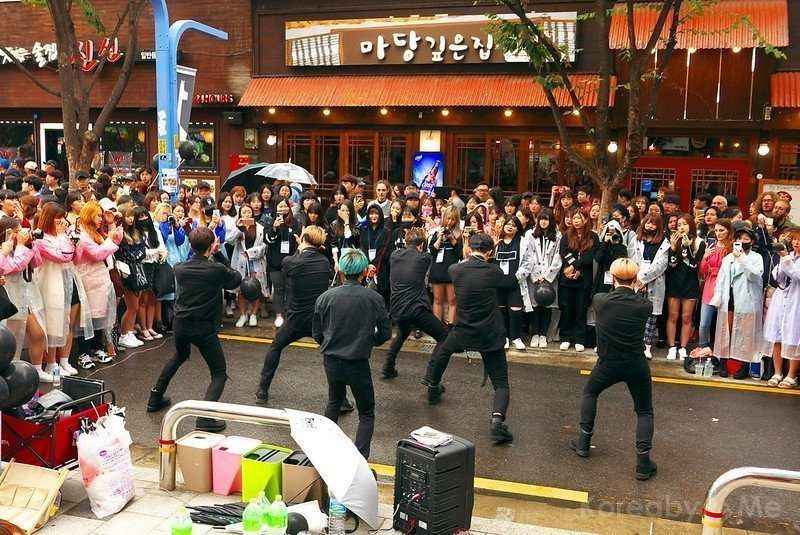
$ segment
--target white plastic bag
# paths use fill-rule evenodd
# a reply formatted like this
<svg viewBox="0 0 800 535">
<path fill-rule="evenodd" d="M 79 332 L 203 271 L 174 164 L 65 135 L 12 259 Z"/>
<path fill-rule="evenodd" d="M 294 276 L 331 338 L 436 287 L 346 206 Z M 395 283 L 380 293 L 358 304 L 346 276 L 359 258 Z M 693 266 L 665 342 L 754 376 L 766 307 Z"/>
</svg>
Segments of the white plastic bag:
<svg viewBox="0 0 800 535">
<path fill-rule="evenodd" d="M 130 455 L 131 435 L 125 430 L 124 419 L 116 414 L 100 417 L 93 431 L 80 434 L 77 440 L 78 459 L 84 486 L 88 495 L 92 512 L 99 518 L 104 518 L 120 511 L 134 496 L 134 481 L 132 460 Z"/>
</svg>

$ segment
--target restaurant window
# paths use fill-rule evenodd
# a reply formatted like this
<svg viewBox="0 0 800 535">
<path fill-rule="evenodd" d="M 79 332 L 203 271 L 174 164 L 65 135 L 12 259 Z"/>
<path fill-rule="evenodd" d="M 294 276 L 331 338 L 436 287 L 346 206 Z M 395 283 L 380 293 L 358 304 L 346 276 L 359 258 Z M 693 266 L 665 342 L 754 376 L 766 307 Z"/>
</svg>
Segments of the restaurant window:
<svg viewBox="0 0 800 535">
<path fill-rule="evenodd" d="M 101 141 L 102 156 L 105 165 L 113 167 L 116 172 L 129 171 L 134 168 L 147 165 L 146 134 L 146 125 L 142 123 L 111 123 L 105 127 Z"/>
<path fill-rule="evenodd" d="M 28 121 L 4 121 L 0 123 L 0 157 L 7 159 L 10 161 L 18 157 L 34 157 L 33 147 L 34 131 L 33 123 Z M 22 154 L 19 153 L 22 146 Z"/>
<path fill-rule="evenodd" d="M 692 169 L 691 173 L 692 187 L 692 199 L 697 198 L 698 194 L 707 193 L 713 195 L 722 195 L 736 197 L 740 174 L 738 170 Z"/>
<path fill-rule="evenodd" d="M 677 173 L 676 169 L 672 168 L 660 168 L 634 167 L 631 171 L 631 180 L 632 190 L 635 195 L 644 195 L 654 199 L 658 191 L 661 187 L 665 187 L 671 190 L 675 190 L 675 184 Z"/>
<path fill-rule="evenodd" d="M 369 178 L 373 176 L 374 160 L 374 147 L 375 139 L 373 135 L 354 135 L 349 137 L 348 142 L 348 173 L 361 178 Z"/>
<path fill-rule="evenodd" d="M 693 157 L 726 158 L 744 159 L 749 158 L 749 142 L 747 138 L 731 136 L 717 137 L 693 136 L 674 136 L 670 137 L 655 137 L 647 138 L 648 155 L 678 156 Z"/>
<path fill-rule="evenodd" d="M 455 136 L 455 184 L 465 191 L 472 191 L 478 183 L 485 180 L 486 163 L 487 157 L 486 142 L 484 136 Z"/>
<path fill-rule="evenodd" d="M 306 133 L 287 133 L 285 137 L 286 156 L 286 160 L 299 166 L 307 170 L 311 170 L 311 157 L 312 153 L 311 148 L 311 135 Z"/>
<path fill-rule="evenodd" d="M 197 156 L 194 158 L 185 162 L 184 167 L 188 169 L 204 171 L 212 171 L 216 170 L 215 146 L 215 133 L 213 123 L 189 123 L 188 130 L 187 139 L 195 142 L 197 150 Z"/>
<path fill-rule="evenodd" d="M 340 136 L 336 135 L 317 135 L 314 137 L 315 149 L 315 161 L 313 173 L 319 183 L 323 186 L 334 186 L 338 183 L 339 175 L 340 151 Z"/>
<path fill-rule="evenodd" d="M 491 187 L 500 187 L 503 191 L 517 191 L 518 187 L 519 155 L 519 139 L 499 138 L 492 139 L 492 174 Z"/>
<path fill-rule="evenodd" d="M 531 140 L 529 144 L 528 159 L 528 173 L 527 188 L 542 199 L 550 197 L 552 186 L 561 183 L 559 179 L 559 170 L 562 164 L 561 157 L 560 143 L 554 140 Z"/>
<path fill-rule="evenodd" d="M 408 142 L 408 136 L 401 134 L 381 134 L 379 138 L 380 148 L 380 178 L 395 183 L 401 183 L 405 182 L 406 174 L 406 158 Z"/>
<path fill-rule="evenodd" d="M 779 149 L 778 179 L 785 179 L 796 180 L 800 179 L 800 142 L 781 142 Z"/>
</svg>

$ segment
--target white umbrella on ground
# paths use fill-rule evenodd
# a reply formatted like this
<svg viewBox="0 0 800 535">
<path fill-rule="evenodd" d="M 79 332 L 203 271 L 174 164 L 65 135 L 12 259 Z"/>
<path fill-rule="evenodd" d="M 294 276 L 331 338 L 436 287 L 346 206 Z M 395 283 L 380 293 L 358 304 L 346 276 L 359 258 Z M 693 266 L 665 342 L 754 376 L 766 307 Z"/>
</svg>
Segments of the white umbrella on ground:
<svg viewBox="0 0 800 535">
<path fill-rule="evenodd" d="M 308 185 L 318 185 L 313 176 L 305 169 L 295 164 L 289 162 L 287 163 L 281 163 L 269 164 L 254 174 L 257 175 L 293 183 Z"/>
<path fill-rule="evenodd" d="M 289 409 L 285 409 L 290 419 L 292 437 L 307 456 L 327 485 L 330 494 L 373 528 L 379 528 L 377 484 L 367 462 L 357 449 L 353 443 L 335 423 L 321 415 Z"/>
</svg>

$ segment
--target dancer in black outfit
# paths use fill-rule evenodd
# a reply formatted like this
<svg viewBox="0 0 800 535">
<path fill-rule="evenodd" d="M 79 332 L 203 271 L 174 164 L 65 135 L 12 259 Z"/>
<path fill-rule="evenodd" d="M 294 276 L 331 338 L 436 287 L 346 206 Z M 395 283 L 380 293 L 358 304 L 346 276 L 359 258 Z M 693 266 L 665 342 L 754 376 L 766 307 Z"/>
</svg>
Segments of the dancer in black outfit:
<svg viewBox="0 0 800 535">
<path fill-rule="evenodd" d="M 177 285 L 176 298 L 174 306 L 174 323 L 175 355 L 164 367 L 159 378 L 151 391 L 147 407 L 147 412 L 155 412 L 170 405 L 170 398 L 163 396 L 171 380 L 182 364 L 189 359 L 192 344 L 196 346 L 205 360 L 211 374 L 211 382 L 204 397 L 205 401 L 219 401 L 227 379 L 227 369 L 224 353 L 218 337 L 218 330 L 222 317 L 222 290 L 234 290 L 242 283 L 241 274 L 229 267 L 223 255 L 219 253 L 219 244 L 212 230 L 205 227 L 198 227 L 189 234 L 189 241 L 194 255 L 187 261 L 176 265 L 174 269 Z M 225 422 L 207 418 L 197 418 L 197 429 L 218 432 L 225 429 Z"/>
<path fill-rule="evenodd" d="M 416 228 L 405 230 L 405 248 L 394 251 L 390 258 L 390 315 L 397 325 L 398 333 L 391 343 L 382 373 L 383 379 L 391 379 L 397 377 L 398 373 L 395 366 L 397 356 L 410 333 L 416 328 L 433 337 L 438 342 L 435 351 L 447 335 L 444 325 L 432 312 L 425 284 L 425 275 L 431 265 L 432 256 L 423 250 L 426 240 L 424 230 Z"/>
<path fill-rule="evenodd" d="M 259 389 L 256 395 L 257 401 L 264 404 L 268 403 L 269 389 L 278 367 L 283 349 L 299 339 L 312 336 L 312 321 L 315 303 L 318 297 L 328 289 L 332 275 L 331 264 L 320 249 L 325 242 L 326 236 L 325 232 L 321 227 L 310 225 L 302 231 L 300 245 L 296 254 L 285 258 L 282 263 L 282 272 L 286 285 L 286 321 L 278 331 L 267 353 L 262 370 Z"/>
<path fill-rule="evenodd" d="M 595 421 L 598 397 L 603 391 L 619 382 L 625 382 L 632 397 L 637 418 L 636 439 L 637 462 L 636 469 L 636 480 L 647 480 L 656 474 L 657 466 L 650 458 L 654 426 L 653 421 L 652 384 L 649 366 L 644 356 L 644 332 L 646 323 L 652 311 L 652 304 L 645 294 L 637 294 L 633 289 L 639 269 L 637 264 L 630 259 L 622 258 L 614 261 L 610 267 L 614 288 L 611 292 L 594 295 L 593 303 L 596 311 L 597 352 L 599 358 L 584 388 L 578 439 L 570 441 L 570 446 L 580 457 L 588 457 Z"/>
<path fill-rule="evenodd" d="M 505 423 L 510 397 L 507 360 L 504 348 L 505 340 L 505 330 L 501 316 L 498 311 L 497 290 L 509 283 L 500 267 L 489 260 L 494 246 L 493 240 L 486 233 L 479 233 L 469 237 L 465 261 L 450 267 L 449 272 L 453 281 L 456 297 L 456 322 L 446 338 L 432 354 L 424 382 L 428 387 L 428 403 L 434 405 L 440 403 L 444 388 L 440 382 L 452 355 L 469 349 L 479 351 L 483 360 L 485 373 L 490 379 L 495 390 L 490 431 L 492 440 L 497 444 L 513 442 L 513 436 Z M 517 284 L 516 279 L 512 278 L 510 283 Z"/>
</svg>

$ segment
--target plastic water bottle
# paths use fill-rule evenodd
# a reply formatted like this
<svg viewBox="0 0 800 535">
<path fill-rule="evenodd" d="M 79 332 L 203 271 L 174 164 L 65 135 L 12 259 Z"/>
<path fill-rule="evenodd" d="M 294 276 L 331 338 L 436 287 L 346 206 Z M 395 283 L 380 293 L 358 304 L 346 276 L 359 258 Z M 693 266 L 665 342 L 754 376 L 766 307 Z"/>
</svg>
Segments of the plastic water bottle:
<svg viewBox="0 0 800 535">
<path fill-rule="evenodd" d="M 712 358 L 707 358 L 705 364 L 703 368 L 703 377 L 708 378 L 713 377 L 714 369 L 713 363 L 711 359 Z"/>
<path fill-rule="evenodd" d="M 267 529 L 266 533 L 269 535 L 285 535 L 288 523 L 288 510 L 286 505 L 282 500 L 282 495 L 277 495 L 272 503 L 269 507 L 269 511 Z"/>
<path fill-rule="evenodd" d="M 55 390 L 61 390 L 61 370 L 60 366 L 56 365 L 53 369 L 52 375 L 53 377 L 52 388 Z"/>
<path fill-rule="evenodd" d="M 258 502 L 257 498 L 252 498 L 243 513 L 242 520 L 242 529 L 244 534 L 257 535 L 261 534 L 262 524 L 262 517 L 261 508 Z"/>
<path fill-rule="evenodd" d="M 695 376 L 698 377 L 702 377 L 704 374 L 704 359 L 697 359 L 695 362 Z"/>
<path fill-rule="evenodd" d="M 338 501 L 331 495 L 329 504 L 328 521 L 328 535 L 345 535 L 345 528 L 346 510 L 345 506 Z"/>
<path fill-rule="evenodd" d="M 193 525 L 190 515 L 185 508 L 181 508 L 174 517 L 171 523 L 171 535 L 192 535 Z"/>
<path fill-rule="evenodd" d="M 264 491 L 260 491 L 257 498 L 258 503 L 261 509 L 262 521 L 262 527 L 267 528 L 269 524 L 270 502 L 266 497 Z"/>
</svg>

